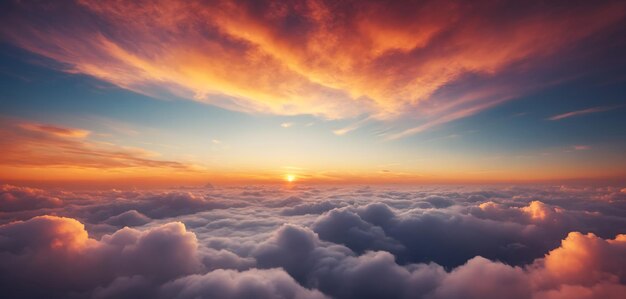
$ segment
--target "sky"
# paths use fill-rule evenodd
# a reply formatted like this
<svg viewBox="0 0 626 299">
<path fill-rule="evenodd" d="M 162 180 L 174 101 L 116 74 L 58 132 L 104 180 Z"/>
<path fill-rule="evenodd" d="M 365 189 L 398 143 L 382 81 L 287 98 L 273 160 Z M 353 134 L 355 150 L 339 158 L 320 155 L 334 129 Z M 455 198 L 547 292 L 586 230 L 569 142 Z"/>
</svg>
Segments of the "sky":
<svg viewBox="0 0 626 299">
<path fill-rule="evenodd" d="M 0 2 L 0 289 L 5 299 L 502 299 L 623 299 L 626 292 L 626 40 L 626 1 L 529 0 L 525 1 L 477 0 L 473 1 L 181 0 L 6 0 Z"/>
<path fill-rule="evenodd" d="M 269 1 L 80 1 L 2 1 L 0 12 L 0 180 L 10 183 L 55 184 L 63 183 L 153 185 L 158 186 L 284 182 L 289 174 L 300 183 L 466 183 L 595 181 L 602 182 L 623 182 L 626 178 L 626 81 L 625 34 L 626 6 L 623 1 L 564 1 L 511 3 L 496 1 L 392 1 L 291 1 L 280 3 Z"/>
</svg>

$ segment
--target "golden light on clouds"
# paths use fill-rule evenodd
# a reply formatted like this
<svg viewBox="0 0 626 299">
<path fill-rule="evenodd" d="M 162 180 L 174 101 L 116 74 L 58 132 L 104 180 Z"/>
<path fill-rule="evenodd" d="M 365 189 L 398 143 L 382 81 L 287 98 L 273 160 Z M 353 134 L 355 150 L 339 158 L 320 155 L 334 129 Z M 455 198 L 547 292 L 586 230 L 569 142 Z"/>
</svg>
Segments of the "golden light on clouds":
<svg viewBox="0 0 626 299">
<path fill-rule="evenodd" d="M 79 0 L 50 2 L 14 1 L 0 9 L 0 39 L 43 67 L 70 74 L 68 81 L 80 80 L 106 88 L 97 92 L 108 93 L 108 84 L 124 89 L 120 94 L 141 98 L 132 92 L 160 99 L 181 99 L 210 105 L 176 102 L 172 106 L 172 122 L 162 122 L 157 101 L 113 101 L 102 106 L 121 105 L 111 109 L 95 109 L 102 97 L 79 97 L 86 105 L 57 106 L 58 91 L 53 91 L 31 107 L 55 108 L 41 120 L 2 123 L 0 165 L 3 177 L 70 177 L 127 176 L 192 177 L 196 181 L 240 180 L 279 183 L 297 180 L 308 183 L 323 181 L 375 182 L 541 180 L 554 178 L 607 177 L 623 176 L 622 164 L 609 161 L 624 151 L 597 158 L 602 163 L 577 163 L 583 154 L 588 158 L 605 149 L 584 139 L 565 145 L 568 155 L 545 157 L 535 155 L 550 150 L 536 140 L 529 140 L 533 150 L 524 151 L 525 146 L 509 147 L 503 136 L 488 136 L 497 146 L 487 150 L 468 140 L 484 133 L 479 126 L 446 133 L 464 118 L 482 118 L 481 113 L 509 101 L 519 99 L 575 77 L 565 66 L 588 57 L 581 49 L 588 43 L 596 49 L 595 39 L 613 35 L 626 16 L 626 5 L 623 1 L 583 2 L 565 5 L 517 4 L 495 1 L 395 1 L 391 2 L 299 0 L 286 2 L 266 1 L 105 1 Z M 586 115 L 621 109 L 622 105 L 599 103 L 564 111 L 552 111 L 540 120 L 561 120 L 550 125 L 564 125 Z M 132 131 L 132 139 L 117 130 L 102 131 L 88 121 L 78 120 L 88 110 L 143 127 Z M 216 113 L 210 117 L 191 115 L 187 107 L 194 107 L 194 113 Z M 458 136 L 446 142 L 430 133 Z M 285 163 L 307 170 L 279 169 Z M 212 131 L 202 138 L 198 126 Z M 535 115 L 522 111 L 525 120 Z M 420 138 L 431 138 L 418 146 Z M 548 74 L 554 69 L 560 69 L 557 75 Z"/>
<path fill-rule="evenodd" d="M 623 299 L 626 292 L 626 123 L 626 104 L 626 1 L 370 0 L 59 0 L 0 0 L 0 278 L 0 288 L 5 298 L 308 298 L 313 299 L 400 298 Z"/>
<path fill-rule="evenodd" d="M 469 5 L 454 1 L 426 2 L 420 4 L 360 2 L 358 6 L 320 1 L 270 2 L 256 5 L 226 1 L 207 3 L 195 1 L 154 1 L 146 6 L 123 1 L 107 2 L 85 0 L 74 6 L 51 3 L 46 8 L 51 13 L 36 26 L 28 22 L 30 5 L 10 15 L 0 33 L 15 45 L 67 65 L 65 71 L 86 74 L 138 92 L 159 97 L 165 92 L 186 98 L 240 111 L 293 115 L 309 114 L 331 118 L 348 118 L 366 114 L 379 120 L 411 115 L 427 116 L 437 124 L 455 119 L 446 115 L 471 115 L 503 100 L 516 87 L 508 87 L 505 91 L 481 90 L 481 96 L 455 99 L 433 95 L 443 87 L 469 74 L 493 75 L 522 60 L 532 67 L 533 58 L 550 55 L 619 21 L 624 15 L 624 3 L 612 2 L 592 7 L 553 8 L 549 10 L 522 10 L 516 18 L 499 18 L 496 13 L 505 3 L 491 2 Z M 69 13 L 99 20 L 89 24 L 74 24 L 86 18 L 68 18 Z M 425 124 L 403 134 L 418 132 L 431 125 Z"/>
</svg>

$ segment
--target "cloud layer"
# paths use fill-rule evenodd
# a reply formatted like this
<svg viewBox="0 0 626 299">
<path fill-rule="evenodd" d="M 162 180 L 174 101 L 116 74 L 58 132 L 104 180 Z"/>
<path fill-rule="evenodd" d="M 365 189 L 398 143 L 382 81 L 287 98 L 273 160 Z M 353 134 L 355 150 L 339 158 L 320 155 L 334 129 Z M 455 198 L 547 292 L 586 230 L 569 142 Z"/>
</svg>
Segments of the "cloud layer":
<svg viewBox="0 0 626 299">
<path fill-rule="evenodd" d="M 626 290 L 626 234 L 626 193 L 623 188 L 517 187 L 394 187 L 296 187 L 261 186 L 140 191 L 55 191 L 4 185 L 2 191 L 3 209 L 0 213 L 0 285 L 9 297 L 30 298 L 250 298 L 493 298 L 619 298 Z"/>
</svg>

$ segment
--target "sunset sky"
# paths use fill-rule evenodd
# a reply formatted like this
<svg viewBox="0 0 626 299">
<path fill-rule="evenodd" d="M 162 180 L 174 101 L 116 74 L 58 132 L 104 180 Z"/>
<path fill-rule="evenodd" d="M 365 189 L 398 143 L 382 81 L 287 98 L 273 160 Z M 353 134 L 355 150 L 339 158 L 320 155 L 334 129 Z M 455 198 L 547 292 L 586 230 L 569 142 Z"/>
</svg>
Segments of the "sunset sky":
<svg viewBox="0 0 626 299">
<path fill-rule="evenodd" d="M 625 299 L 626 289 L 626 1 L 622 0 L 393 0 L 0 0 L 0 298 L 12 299 Z"/>
<path fill-rule="evenodd" d="M 626 181 L 626 3 L 622 1 L 520 1 L 517 5 L 500 1 L 351 2 L 299 1 L 278 2 L 238 1 L 139 1 L 75 1 L 4 1 L 0 6 L 0 180 L 7 182 L 111 182 L 134 184 L 187 184 L 259 182 L 284 182 L 289 175 L 297 182 L 344 183 L 380 183 L 461 182 Z"/>
</svg>

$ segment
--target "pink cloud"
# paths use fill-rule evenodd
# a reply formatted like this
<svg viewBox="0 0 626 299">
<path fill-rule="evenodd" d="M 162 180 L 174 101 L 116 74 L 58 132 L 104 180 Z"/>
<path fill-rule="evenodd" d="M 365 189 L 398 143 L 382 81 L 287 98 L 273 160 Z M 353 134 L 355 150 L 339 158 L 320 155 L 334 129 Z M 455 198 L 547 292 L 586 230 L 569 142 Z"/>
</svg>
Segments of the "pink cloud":
<svg viewBox="0 0 626 299">
<path fill-rule="evenodd" d="M 547 119 L 553 121 L 561 120 L 567 118 L 583 115 L 594 113 L 604 112 L 607 111 L 619 108 L 621 106 L 614 106 L 610 107 L 597 107 L 580 110 L 565 113 L 553 116 Z"/>
</svg>

